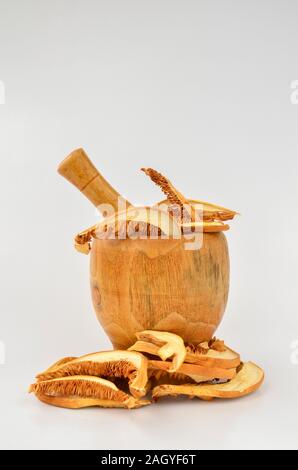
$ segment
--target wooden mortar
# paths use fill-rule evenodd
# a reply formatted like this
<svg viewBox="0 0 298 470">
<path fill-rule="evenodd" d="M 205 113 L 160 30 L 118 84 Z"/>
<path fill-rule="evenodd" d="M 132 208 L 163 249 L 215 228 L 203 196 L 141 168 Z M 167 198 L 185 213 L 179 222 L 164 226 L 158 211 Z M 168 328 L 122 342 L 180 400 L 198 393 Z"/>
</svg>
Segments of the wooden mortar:
<svg viewBox="0 0 298 470">
<path fill-rule="evenodd" d="M 223 233 L 203 233 L 203 246 L 198 250 L 184 250 L 184 239 L 178 240 L 106 240 L 94 239 L 92 243 L 90 276 L 93 305 L 98 319 L 116 349 L 126 349 L 136 341 L 135 333 L 146 329 L 161 330 L 175 333 L 182 337 L 185 342 L 199 343 L 212 337 L 222 318 L 228 298 L 229 282 L 229 258 L 226 238 Z"/>
<path fill-rule="evenodd" d="M 201 248 L 193 251 L 184 248 L 185 239 L 149 240 L 111 240 L 93 239 L 91 250 L 91 287 L 93 304 L 99 321 L 109 337 L 115 348 L 126 349 L 136 341 L 135 332 L 151 329 L 173 332 L 181 336 L 185 342 L 198 343 L 210 339 L 218 326 L 224 313 L 229 289 L 229 257 L 226 236 L 221 232 L 203 234 L 203 243 Z M 58 172 L 82 192 L 100 210 L 100 204 L 107 203 L 117 209 L 119 193 L 105 180 L 82 149 L 76 149 L 58 166 Z M 126 200 L 127 207 L 132 205 Z"/>
</svg>

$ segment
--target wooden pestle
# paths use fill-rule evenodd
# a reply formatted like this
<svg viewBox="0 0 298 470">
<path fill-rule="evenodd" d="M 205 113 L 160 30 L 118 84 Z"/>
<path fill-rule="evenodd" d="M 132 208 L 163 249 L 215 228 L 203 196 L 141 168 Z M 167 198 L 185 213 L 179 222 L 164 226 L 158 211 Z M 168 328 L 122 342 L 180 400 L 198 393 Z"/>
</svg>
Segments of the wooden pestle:
<svg viewBox="0 0 298 470">
<path fill-rule="evenodd" d="M 70 153 L 58 166 L 58 173 L 79 189 L 100 211 L 100 204 L 109 204 L 113 207 L 115 211 L 118 211 L 118 198 L 120 197 L 125 200 L 105 179 L 99 172 L 82 148 L 79 148 Z M 126 200 L 127 206 L 131 206 L 131 203 Z"/>
</svg>

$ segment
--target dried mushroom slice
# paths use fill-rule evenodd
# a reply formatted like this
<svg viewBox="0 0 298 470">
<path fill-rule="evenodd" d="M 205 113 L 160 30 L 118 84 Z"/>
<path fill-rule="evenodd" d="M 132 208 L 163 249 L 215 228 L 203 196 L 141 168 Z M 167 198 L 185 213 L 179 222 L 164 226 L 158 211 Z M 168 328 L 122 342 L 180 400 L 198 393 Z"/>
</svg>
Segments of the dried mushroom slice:
<svg viewBox="0 0 298 470">
<path fill-rule="evenodd" d="M 114 401 L 104 400 L 99 399 L 95 398 L 83 398 L 63 397 L 59 397 L 51 396 L 40 393 L 35 393 L 36 397 L 41 401 L 50 405 L 65 408 L 76 409 L 90 407 L 118 408 L 124 408 L 131 409 L 140 408 L 140 407 L 149 405 L 152 403 L 148 400 L 143 400 L 137 399 L 131 396 L 128 401 L 122 403 L 118 403 Z"/>
<path fill-rule="evenodd" d="M 92 239 L 94 236 L 96 228 L 96 225 L 92 225 L 94 226 L 90 227 L 79 233 L 75 236 L 74 243 L 75 249 L 81 253 L 85 254 L 89 254 L 89 253 L 91 249 L 91 243 Z"/>
<path fill-rule="evenodd" d="M 188 199 L 187 203 L 194 206 L 194 208 L 199 205 L 202 209 L 202 216 L 203 220 L 222 220 L 220 221 L 232 220 L 235 216 L 240 214 L 233 210 L 211 203 L 205 201 Z M 170 202 L 167 200 L 162 200 L 156 205 L 164 205 Z"/>
<path fill-rule="evenodd" d="M 186 344 L 186 354 L 184 362 L 188 363 L 201 365 L 207 367 L 217 367 L 225 369 L 234 369 L 240 365 L 240 355 L 226 346 L 224 351 L 218 351 L 209 348 L 207 342 L 198 345 Z M 136 351 L 154 356 L 158 356 L 159 347 L 152 343 L 149 343 L 145 341 L 138 341 L 128 349 L 132 351 Z"/>
<path fill-rule="evenodd" d="M 43 381 L 67 376 L 82 375 L 88 375 L 102 377 L 123 377 L 129 379 L 129 389 L 133 396 L 140 397 L 146 395 L 147 375 L 147 358 L 138 352 L 126 351 L 115 351 L 99 352 L 82 356 L 71 361 L 37 375 L 37 381 Z"/>
<path fill-rule="evenodd" d="M 84 243 L 76 242 L 75 240 L 74 246 L 75 248 L 78 252 L 83 254 L 88 255 L 91 249 L 91 243 L 88 242 Z"/>
<path fill-rule="evenodd" d="M 239 366 L 241 361 L 239 354 L 226 346 L 224 351 L 219 351 L 215 349 L 208 348 L 208 343 L 202 343 L 199 345 L 186 344 L 186 350 L 187 352 L 185 362 L 194 364 L 203 365 L 209 367 L 219 367 L 225 369 L 235 368 Z"/>
<path fill-rule="evenodd" d="M 29 391 L 35 393 L 36 397 L 42 401 L 52 405 L 69 408 L 80 408 L 93 406 L 124 408 L 136 408 L 150 403 L 149 401 L 137 399 L 118 389 L 115 384 L 107 380 L 97 377 L 79 375 L 59 378 L 38 382 L 30 386 Z"/>
<path fill-rule="evenodd" d="M 239 215 L 239 212 L 211 203 L 205 201 L 197 200 L 188 200 L 189 203 L 195 205 L 193 206 L 198 205 L 202 206 L 203 210 L 203 218 L 210 219 L 210 217 L 214 220 L 223 220 L 221 221 L 231 220 L 236 216 L 234 215 Z"/>
<path fill-rule="evenodd" d="M 121 238 L 121 232 L 124 236 L 129 233 L 130 238 L 135 238 L 148 237 L 148 231 L 143 229 L 148 225 L 149 233 L 157 238 L 159 234 L 164 236 L 178 238 L 181 234 L 181 230 L 179 225 L 173 217 L 169 217 L 169 214 L 165 211 L 155 207 L 143 206 L 130 206 L 127 210 L 118 212 L 114 215 L 106 218 L 96 226 L 93 236 L 97 238 L 106 238 L 116 235 Z"/>
<path fill-rule="evenodd" d="M 132 239 L 145 238 L 146 240 L 149 236 L 152 238 L 179 238 L 181 235 L 181 227 L 173 217 L 169 215 L 167 211 L 155 207 L 143 206 L 129 206 L 126 210 L 120 211 L 113 215 L 106 217 L 101 221 L 76 235 L 74 242 L 75 247 L 80 253 L 88 254 L 91 249 L 91 242 L 93 238 L 105 239 L 124 238 L 128 236 Z"/>
<path fill-rule="evenodd" d="M 186 395 L 192 397 L 196 397 L 208 400 L 215 398 L 235 398 L 243 396 L 253 392 L 259 388 L 263 381 L 264 377 L 264 372 L 260 367 L 251 362 L 247 362 L 242 365 L 234 378 L 230 381 L 226 383 L 216 384 L 208 385 L 210 384 L 192 385 L 166 385 L 166 384 L 158 386 L 153 389 L 153 398 L 157 399 L 164 396 L 171 396 Z"/>
<path fill-rule="evenodd" d="M 159 347 L 157 353 L 160 358 L 165 361 L 169 358 L 173 357 L 172 362 L 169 367 L 168 371 L 172 373 L 177 371 L 183 363 L 186 355 L 186 350 L 183 341 L 181 337 L 175 334 L 167 332 L 150 330 L 146 330 L 136 334 L 138 340 L 145 341 L 152 343 Z"/>
<path fill-rule="evenodd" d="M 167 371 L 159 369 L 151 369 L 147 372 L 149 373 L 149 377 L 154 386 L 165 384 L 193 384 L 206 382 L 210 382 L 214 379 L 211 375 L 210 377 L 194 375 L 189 375 L 183 374 L 179 372 L 169 373 Z"/>
<path fill-rule="evenodd" d="M 224 379 L 228 380 L 234 378 L 236 374 L 236 369 L 225 369 L 217 367 L 208 367 L 196 364 L 183 363 L 178 370 L 179 373 L 189 376 L 195 380 L 197 376 L 202 377 L 207 377 L 209 381 L 211 377 L 213 379 Z M 171 362 L 161 361 L 149 360 L 148 365 L 149 370 L 155 369 L 159 370 L 170 371 L 171 367 Z"/>
<path fill-rule="evenodd" d="M 186 212 L 187 218 L 191 220 L 195 220 L 196 215 L 195 210 L 192 205 L 188 204 L 188 201 L 178 189 L 172 184 L 170 180 L 163 175 L 157 171 L 151 168 L 140 168 L 155 184 L 159 186 L 162 191 L 167 197 L 167 201 L 171 204 L 177 207 L 180 207 L 181 211 L 180 217 L 185 210 Z"/>
</svg>

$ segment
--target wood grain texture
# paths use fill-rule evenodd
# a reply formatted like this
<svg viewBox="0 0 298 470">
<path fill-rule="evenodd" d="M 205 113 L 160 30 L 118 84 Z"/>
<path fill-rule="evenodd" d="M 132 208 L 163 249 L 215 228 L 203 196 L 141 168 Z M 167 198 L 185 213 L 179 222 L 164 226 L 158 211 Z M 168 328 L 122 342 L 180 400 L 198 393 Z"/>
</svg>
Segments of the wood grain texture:
<svg viewBox="0 0 298 470">
<path fill-rule="evenodd" d="M 76 187 L 97 207 L 102 204 L 110 204 L 117 212 L 118 208 L 118 199 L 120 195 L 105 179 L 100 173 L 91 161 L 83 149 L 81 148 L 75 150 L 71 153 L 62 161 L 58 167 L 58 173 L 61 175 Z M 132 205 L 127 201 L 126 201 L 127 205 Z"/>
<path fill-rule="evenodd" d="M 196 344 L 211 338 L 219 324 L 224 313 L 228 297 L 229 283 L 229 258 L 226 238 L 223 233 L 205 233 L 201 249 L 193 251 L 184 249 L 184 240 L 97 240 L 93 240 L 91 251 L 91 287 L 93 303 L 97 317 L 116 349 L 126 349 L 135 343 L 135 333 L 144 330 L 156 330 L 172 332 L 182 337 L 185 342 Z"/>
</svg>

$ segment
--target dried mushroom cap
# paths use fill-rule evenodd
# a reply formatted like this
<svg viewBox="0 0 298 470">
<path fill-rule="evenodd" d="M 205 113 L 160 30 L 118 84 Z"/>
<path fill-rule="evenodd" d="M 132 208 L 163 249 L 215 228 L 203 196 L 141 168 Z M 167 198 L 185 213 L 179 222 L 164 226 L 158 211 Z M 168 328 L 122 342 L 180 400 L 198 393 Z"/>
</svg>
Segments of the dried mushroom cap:
<svg viewBox="0 0 298 470">
<path fill-rule="evenodd" d="M 173 356 L 172 362 L 170 365 L 169 372 L 176 372 L 180 367 L 183 363 L 186 355 L 186 350 L 183 341 L 181 337 L 175 334 L 167 332 L 150 330 L 146 330 L 135 334 L 138 340 L 150 342 L 158 346 L 160 346 L 157 352 L 158 356 L 164 361 Z"/>
<path fill-rule="evenodd" d="M 263 370 L 252 362 L 247 362 L 242 365 L 234 378 L 230 381 L 225 383 L 220 384 L 182 385 L 166 385 L 166 384 L 158 386 L 153 389 L 153 398 L 157 399 L 164 396 L 171 396 L 186 395 L 192 397 L 196 397 L 204 399 L 221 398 L 234 398 L 243 396 L 253 392 L 259 388 L 262 383 L 264 378 L 264 374 Z"/>
<path fill-rule="evenodd" d="M 146 395 L 147 373 L 147 359 L 141 354 L 137 352 L 127 351 L 108 351 L 104 352 L 99 352 L 82 356 L 71 361 L 37 375 L 38 381 L 42 381 L 69 376 L 82 375 L 86 375 L 104 377 L 123 377 L 129 379 L 129 389 L 133 396 L 140 397 Z"/>
<path fill-rule="evenodd" d="M 30 386 L 29 391 L 34 393 L 40 400 L 56 406 L 72 408 L 79 408 L 91 406 L 126 408 L 135 408 L 150 403 L 146 401 L 139 400 L 118 389 L 116 385 L 109 381 L 98 377 L 79 375 L 59 378 L 38 382 Z"/>
<path fill-rule="evenodd" d="M 236 368 L 229 369 L 225 369 L 217 367 L 211 367 L 194 364 L 183 363 L 178 370 L 179 373 L 192 377 L 200 376 L 207 377 L 210 381 L 210 378 L 225 379 L 232 379 L 236 374 Z M 171 368 L 171 363 L 165 361 L 161 361 L 149 360 L 148 365 L 149 370 L 154 369 L 160 370 L 164 370 L 169 372 Z"/>
</svg>

